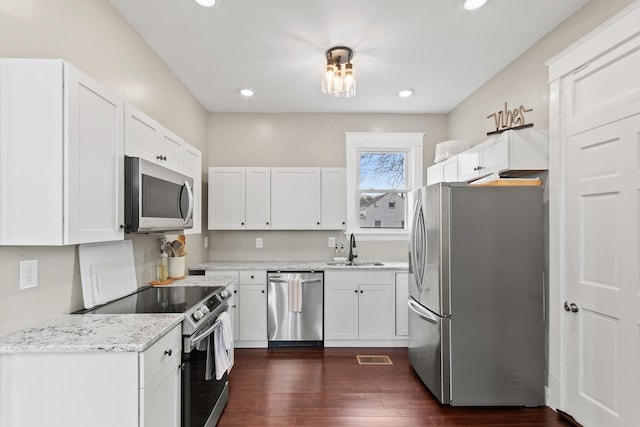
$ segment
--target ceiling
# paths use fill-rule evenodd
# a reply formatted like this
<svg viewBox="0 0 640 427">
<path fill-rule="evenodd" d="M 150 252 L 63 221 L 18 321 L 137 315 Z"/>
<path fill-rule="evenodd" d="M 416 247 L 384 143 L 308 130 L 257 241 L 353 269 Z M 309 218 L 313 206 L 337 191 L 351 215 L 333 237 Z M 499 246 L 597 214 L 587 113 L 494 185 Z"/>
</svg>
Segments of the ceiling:
<svg viewBox="0 0 640 427">
<path fill-rule="evenodd" d="M 463 10 L 458 0 L 219 0 L 215 7 L 205 8 L 190 0 L 110 0 L 113 4 L 208 110 L 214 112 L 334 112 L 447 113 L 588 0 L 488 0 L 486 6 L 474 11 Z M 338 44 L 350 47 L 355 51 L 353 62 L 358 92 L 354 98 L 335 98 L 321 93 L 321 79 L 327 49 Z M 251 99 L 239 96 L 238 89 L 251 87 L 256 93 Z M 409 99 L 398 98 L 398 90 L 412 88 L 415 94 Z"/>
</svg>

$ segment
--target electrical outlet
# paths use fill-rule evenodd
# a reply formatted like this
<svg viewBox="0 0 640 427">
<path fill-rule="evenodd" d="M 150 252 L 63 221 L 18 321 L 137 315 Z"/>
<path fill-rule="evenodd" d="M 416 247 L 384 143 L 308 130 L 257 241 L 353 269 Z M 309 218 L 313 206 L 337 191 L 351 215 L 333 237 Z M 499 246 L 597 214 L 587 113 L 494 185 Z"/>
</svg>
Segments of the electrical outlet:
<svg viewBox="0 0 640 427">
<path fill-rule="evenodd" d="M 38 260 L 30 260 L 26 261 L 20 261 L 20 270 L 19 287 L 21 290 L 38 286 Z"/>
<path fill-rule="evenodd" d="M 336 243 L 335 237 L 329 237 L 328 240 L 328 246 L 329 248 L 333 248 L 335 247 Z"/>
<path fill-rule="evenodd" d="M 263 248 L 263 238 L 256 238 L 256 248 Z"/>
<path fill-rule="evenodd" d="M 204 247 L 205 249 L 208 248 L 209 244 L 209 240 L 208 237 L 204 237 L 203 242 L 204 240 Z"/>
</svg>

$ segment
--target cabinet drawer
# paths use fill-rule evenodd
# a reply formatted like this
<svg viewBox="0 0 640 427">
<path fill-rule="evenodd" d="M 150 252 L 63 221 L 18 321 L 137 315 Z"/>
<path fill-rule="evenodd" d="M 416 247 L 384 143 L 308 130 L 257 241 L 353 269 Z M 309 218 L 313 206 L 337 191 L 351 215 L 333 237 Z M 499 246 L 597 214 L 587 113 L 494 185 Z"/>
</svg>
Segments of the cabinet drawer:
<svg viewBox="0 0 640 427">
<path fill-rule="evenodd" d="M 234 284 L 238 284 L 239 282 L 239 273 L 236 271 L 211 270 L 206 270 L 205 272 L 205 276 L 228 276 L 233 278 L 234 282 Z"/>
<path fill-rule="evenodd" d="M 263 271 L 239 271 L 239 284 L 243 285 L 246 284 L 267 284 L 267 275 L 266 271 L 262 270 Z"/>
<path fill-rule="evenodd" d="M 380 271 L 366 270 L 357 270 L 355 271 L 329 271 L 325 272 L 324 280 L 325 284 L 372 284 L 377 284 L 386 285 L 394 283 L 394 272 L 389 270 Z"/>
<path fill-rule="evenodd" d="M 179 364 L 181 356 L 181 325 L 178 325 L 140 355 L 140 382 L 141 388 L 143 387 L 168 364 Z"/>
</svg>

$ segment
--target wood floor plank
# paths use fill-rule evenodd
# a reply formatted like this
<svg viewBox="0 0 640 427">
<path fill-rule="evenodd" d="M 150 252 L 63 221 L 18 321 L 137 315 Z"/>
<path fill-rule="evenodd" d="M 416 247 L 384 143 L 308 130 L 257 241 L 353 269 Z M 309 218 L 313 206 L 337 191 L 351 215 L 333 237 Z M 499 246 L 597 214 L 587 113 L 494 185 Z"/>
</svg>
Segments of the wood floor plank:
<svg viewBox="0 0 640 427">
<path fill-rule="evenodd" d="M 522 427 L 569 427 L 550 408 L 470 408 L 441 405 L 421 382 L 411 367 L 406 348 L 345 349 L 333 348 L 320 349 L 298 348 L 281 349 L 235 349 L 235 365 L 229 377 L 230 387 L 230 398 L 219 422 L 219 426 L 357 426 L 498 427 L 513 426 Z M 358 365 L 355 355 L 389 355 L 394 365 Z"/>
</svg>

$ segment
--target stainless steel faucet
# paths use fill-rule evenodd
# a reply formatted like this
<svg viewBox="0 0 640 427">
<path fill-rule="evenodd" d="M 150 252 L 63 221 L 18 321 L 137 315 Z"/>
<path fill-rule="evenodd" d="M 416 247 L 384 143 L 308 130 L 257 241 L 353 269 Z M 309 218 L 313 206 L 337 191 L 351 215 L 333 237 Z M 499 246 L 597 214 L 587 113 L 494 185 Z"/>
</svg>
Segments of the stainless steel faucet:
<svg viewBox="0 0 640 427">
<path fill-rule="evenodd" d="M 351 233 L 350 238 L 349 250 L 348 261 L 352 263 L 353 259 L 357 257 L 356 241 L 353 233 Z"/>
</svg>

